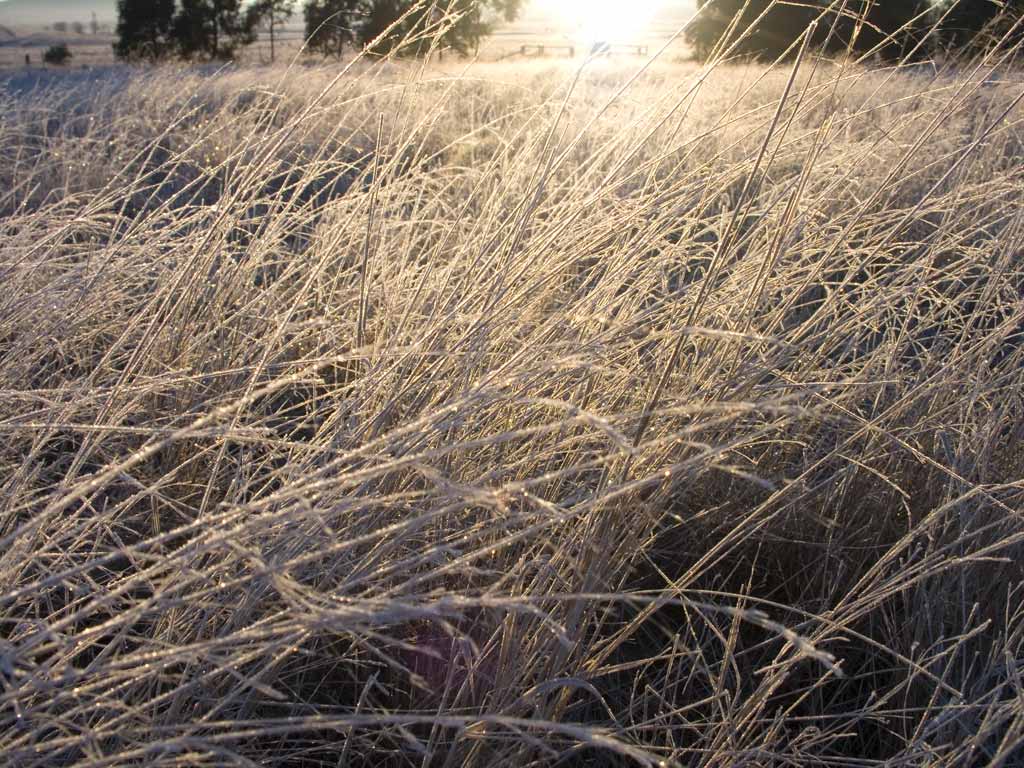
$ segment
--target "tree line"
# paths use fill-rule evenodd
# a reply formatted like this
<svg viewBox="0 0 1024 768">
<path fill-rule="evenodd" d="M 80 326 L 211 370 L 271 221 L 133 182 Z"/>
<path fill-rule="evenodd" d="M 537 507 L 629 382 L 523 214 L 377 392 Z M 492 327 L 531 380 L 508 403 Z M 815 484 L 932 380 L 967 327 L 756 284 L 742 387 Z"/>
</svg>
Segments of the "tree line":
<svg viewBox="0 0 1024 768">
<path fill-rule="evenodd" d="M 307 49 L 324 55 L 342 56 L 348 46 L 372 47 L 374 53 L 385 54 L 398 50 L 415 54 L 435 45 L 468 54 L 499 18 L 513 20 L 525 0 L 308 0 L 303 8 Z M 122 60 L 156 60 L 172 57 L 194 60 L 229 60 L 256 39 L 257 30 L 264 27 L 269 33 L 272 60 L 279 31 L 296 14 L 296 0 L 117 0 L 118 19 L 114 52 Z"/>
<path fill-rule="evenodd" d="M 1024 38 L 1019 32 L 1024 26 L 1024 0 L 838 0 L 697 0 L 698 15 L 685 34 L 699 59 L 707 59 L 721 54 L 746 55 L 774 59 L 795 53 L 802 42 L 804 33 L 814 25 L 808 44 L 832 53 L 847 51 L 889 59 L 923 59 L 941 50 L 968 51 L 1001 42 L 1015 44 Z"/>
<path fill-rule="evenodd" d="M 1006 37 L 1013 43 L 1023 38 L 1015 24 L 1024 14 L 1024 0 L 697 0 L 698 15 L 685 34 L 699 59 L 723 53 L 776 59 L 796 50 L 806 29 L 815 24 L 809 44 L 829 52 L 854 51 L 890 59 L 927 57 L 939 49 L 969 50 Z M 307 49 L 324 55 L 341 57 L 349 46 L 370 47 L 373 53 L 421 53 L 436 46 L 464 54 L 473 50 L 498 18 L 514 19 L 525 0 L 307 0 L 303 7 Z M 268 29 L 273 60 L 278 32 L 297 13 L 296 0 L 118 0 L 116 56 L 123 59 L 159 59 L 172 56 L 202 60 L 229 60 L 255 39 L 257 28 Z"/>
</svg>

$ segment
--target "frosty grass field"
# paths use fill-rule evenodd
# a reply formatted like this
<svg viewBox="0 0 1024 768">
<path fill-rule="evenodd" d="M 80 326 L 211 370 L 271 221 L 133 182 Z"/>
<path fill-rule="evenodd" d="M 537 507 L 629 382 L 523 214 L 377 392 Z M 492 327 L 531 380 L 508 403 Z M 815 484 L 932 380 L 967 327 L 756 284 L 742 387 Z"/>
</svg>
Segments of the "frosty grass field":
<svg viewBox="0 0 1024 768">
<path fill-rule="evenodd" d="M 347 66 L 191 70 L 168 67 L 4 76 L 0 101 L 0 755 L 11 766 L 483 766 L 581 765 L 1024 766 L 1024 487 L 1024 270 L 1023 76 L 1005 51 L 969 63 L 892 66 L 824 59 L 807 50 L 798 63 L 577 61 L 488 64 L 355 61 Z"/>
</svg>

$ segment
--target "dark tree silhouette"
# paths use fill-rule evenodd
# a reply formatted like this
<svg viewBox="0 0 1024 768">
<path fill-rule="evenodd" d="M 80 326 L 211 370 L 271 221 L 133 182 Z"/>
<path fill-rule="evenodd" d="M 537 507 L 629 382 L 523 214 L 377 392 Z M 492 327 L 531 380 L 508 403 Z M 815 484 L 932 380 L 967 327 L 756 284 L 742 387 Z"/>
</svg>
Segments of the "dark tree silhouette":
<svg viewBox="0 0 1024 768">
<path fill-rule="evenodd" d="M 796 50 L 801 36 L 816 19 L 818 24 L 811 43 L 834 53 L 848 49 L 860 52 L 873 52 L 892 60 L 912 51 L 928 28 L 930 4 L 927 0 L 850 0 L 840 14 L 840 4 L 822 0 L 805 0 L 799 3 L 775 2 L 762 0 L 698 0 L 700 15 L 687 31 L 687 37 L 699 58 L 706 59 L 714 52 L 729 50 L 737 54 L 773 59 Z"/>
<path fill-rule="evenodd" d="M 365 16 L 357 31 L 357 39 L 364 47 L 373 45 L 370 52 L 383 55 L 399 49 L 404 41 L 410 48 L 417 42 L 416 50 L 422 50 L 430 44 L 421 39 L 414 42 L 418 30 L 420 33 L 429 28 L 429 19 L 435 15 L 429 6 L 401 0 L 369 0 L 365 4 Z"/>
<path fill-rule="evenodd" d="M 411 55 L 426 53 L 435 40 L 440 47 L 453 50 L 464 55 L 476 49 L 481 38 L 490 33 L 495 19 L 501 18 L 510 21 L 517 16 L 524 0 L 440 0 L 432 3 L 413 0 L 368 0 L 364 3 L 365 17 L 357 28 L 357 39 L 374 53 L 383 55 L 394 52 Z"/>
<path fill-rule="evenodd" d="M 254 38 L 253 19 L 243 8 L 243 0 L 181 0 L 181 5 L 174 19 L 174 37 L 181 55 L 186 58 L 196 58 L 212 60 L 231 60 L 239 48 L 252 42 Z"/>
<path fill-rule="evenodd" d="M 264 24 L 268 27 L 271 53 L 271 62 L 275 61 L 275 36 L 276 30 L 282 27 L 294 14 L 294 8 L 296 0 L 257 0 L 248 8 L 247 13 L 249 17 L 247 23 L 249 27 L 254 29 L 258 24 Z"/>
<path fill-rule="evenodd" d="M 965 50 L 969 51 L 987 47 L 1002 39 L 1024 13 L 1024 0 L 948 0 L 937 9 L 943 14 L 940 31 L 943 44 L 953 50 Z M 1024 39 L 1024 34 L 1020 33 L 1022 25 L 1006 40 L 1010 44 L 1014 44 Z"/>
<path fill-rule="evenodd" d="M 915 58 L 927 54 L 927 49 L 919 44 L 927 34 L 933 20 L 931 0 L 860 0 L 848 6 L 856 18 L 847 16 L 836 19 L 835 34 L 830 47 L 834 50 L 841 48 L 850 49 L 859 53 L 874 53 L 888 60 L 898 60 L 917 52 Z"/>
<path fill-rule="evenodd" d="M 118 58 L 126 60 L 139 59 L 156 60 L 170 53 L 174 46 L 174 0 L 118 0 L 118 20 L 116 30 L 118 39 L 113 46 L 115 54 Z"/>
<path fill-rule="evenodd" d="M 326 56 L 333 55 L 340 58 L 346 45 L 354 40 L 353 26 L 362 0 L 309 0 L 304 9 L 306 42 L 308 49 Z"/>
<path fill-rule="evenodd" d="M 729 50 L 736 54 L 772 58 L 782 55 L 815 18 L 817 14 L 812 9 L 778 4 L 773 5 L 770 0 L 697 0 L 699 15 L 687 30 L 686 37 L 700 59 L 708 59 L 711 55 Z"/>
</svg>

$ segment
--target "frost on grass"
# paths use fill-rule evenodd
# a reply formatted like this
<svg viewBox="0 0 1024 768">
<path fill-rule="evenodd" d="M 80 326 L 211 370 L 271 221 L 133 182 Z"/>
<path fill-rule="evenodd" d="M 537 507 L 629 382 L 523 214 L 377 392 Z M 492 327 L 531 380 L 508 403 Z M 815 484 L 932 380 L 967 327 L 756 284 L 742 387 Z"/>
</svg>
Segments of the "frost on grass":
<svg viewBox="0 0 1024 768">
<path fill-rule="evenodd" d="M 346 70 L 150 71 L 4 88 L 0 125 L 0 752 L 11 765 L 659 765 L 1022 764 L 1021 484 L 1024 192 L 1018 73 L 996 52 L 970 66 L 875 69 L 806 57 L 793 66 L 592 63 L 585 69 L 486 66 L 442 71 L 411 64 L 357 62 Z"/>
</svg>

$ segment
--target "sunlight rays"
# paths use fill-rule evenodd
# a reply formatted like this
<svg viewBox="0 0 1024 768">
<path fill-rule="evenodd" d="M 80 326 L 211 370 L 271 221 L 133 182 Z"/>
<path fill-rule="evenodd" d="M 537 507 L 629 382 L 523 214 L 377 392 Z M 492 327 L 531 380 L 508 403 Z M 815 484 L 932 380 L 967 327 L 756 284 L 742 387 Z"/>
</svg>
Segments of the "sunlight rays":
<svg viewBox="0 0 1024 768">
<path fill-rule="evenodd" d="M 538 4 L 551 14 L 573 39 L 582 44 L 588 45 L 600 41 L 612 43 L 631 43 L 648 35 L 656 13 L 666 5 L 665 0 L 634 0 L 626 6 L 615 0 L 538 0 Z"/>
</svg>

